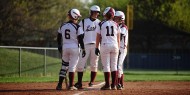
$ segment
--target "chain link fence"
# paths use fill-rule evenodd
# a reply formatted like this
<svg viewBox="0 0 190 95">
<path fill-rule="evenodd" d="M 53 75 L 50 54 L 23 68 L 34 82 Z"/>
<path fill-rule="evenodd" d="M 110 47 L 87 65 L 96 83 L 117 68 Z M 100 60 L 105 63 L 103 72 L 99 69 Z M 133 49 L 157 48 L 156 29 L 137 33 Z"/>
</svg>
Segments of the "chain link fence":
<svg viewBox="0 0 190 95">
<path fill-rule="evenodd" d="M 58 48 L 54 48 L 34 47 L 27 47 L 7 46 L 0 46 L 0 77 L 12 77 L 37 76 L 58 76 L 59 71 L 61 67 L 61 57 L 57 49 Z M 128 53 L 124 61 L 124 70 L 128 72 L 126 73 L 136 72 L 151 71 L 149 72 L 156 71 L 171 71 L 175 74 L 179 74 L 181 71 L 190 71 L 190 54 L 188 53 L 177 53 L 173 54 L 169 53 L 152 54 L 140 53 Z M 90 66 L 89 59 L 88 58 L 86 66 L 86 71 L 90 70 Z M 102 69 L 101 58 L 100 58 L 99 63 L 98 70 L 102 72 Z M 190 74 L 189 72 L 187 73 Z"/>
</svg>

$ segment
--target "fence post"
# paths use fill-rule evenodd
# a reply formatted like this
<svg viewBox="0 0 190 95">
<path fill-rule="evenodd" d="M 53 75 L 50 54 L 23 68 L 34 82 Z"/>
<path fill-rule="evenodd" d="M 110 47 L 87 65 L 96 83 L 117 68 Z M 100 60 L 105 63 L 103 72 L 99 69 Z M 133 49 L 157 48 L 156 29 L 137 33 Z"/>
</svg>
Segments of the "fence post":
<svg viewBox="0 0 190 95">
<path fill-rule="evenodd" d="M 19 48 L 19 77 L 21 77 L 21 61 L 22 63 L 21 56 L 21 50 L 23 49 Z"/>
<path fill-rule="evenodd" d="M 44 49 L 44 76 L 46 76 L 46 49 Z"/>
</svg>

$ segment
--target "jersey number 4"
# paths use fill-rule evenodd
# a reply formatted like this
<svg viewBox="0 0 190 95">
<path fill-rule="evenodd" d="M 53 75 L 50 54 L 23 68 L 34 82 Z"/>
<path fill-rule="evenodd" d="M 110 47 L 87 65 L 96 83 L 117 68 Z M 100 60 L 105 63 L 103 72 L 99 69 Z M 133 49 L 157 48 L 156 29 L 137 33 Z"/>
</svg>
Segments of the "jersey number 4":
<svg viewBox="0 0 190 95">
<path fill-rule="evenodd" d="M 107 32 L 106 36 L 114 36 L 113 31 L 114 30 L 112 25 L 111 27 L 107 26 L 106 26 Z M 110 27 L 111 29 L 111 35 L 110 32 Z"/>
<path fill-rule="evenodd" d="M 65 39 L 70 39 L 70 31 L 71 30 L 67 29 L 65 31 Z"/>
</svg>

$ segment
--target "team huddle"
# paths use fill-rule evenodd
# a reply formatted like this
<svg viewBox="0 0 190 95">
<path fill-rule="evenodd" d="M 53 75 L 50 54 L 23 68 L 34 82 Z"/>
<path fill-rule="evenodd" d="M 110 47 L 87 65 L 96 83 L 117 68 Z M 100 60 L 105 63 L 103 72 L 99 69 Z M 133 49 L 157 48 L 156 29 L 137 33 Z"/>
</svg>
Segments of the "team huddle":
<svg viewBox="0 0 190 95">
<path fill-rule="evenodd" d="M 127 53 L 128 35 L 128 31 L 127 27 L 124 22 L 125 16 L 122 11 L 116 11 L 111 7 L 107 7 L 103 13 L 104 19 L 105 20 L 101 21 L 97 18 L 100 14 L 100 7 L 96 5 L 90 6 L 90 17 L 81 20 L 78 25 L 78 20 L 81 16 L 79 9 L 73 9 L 69 10 L 68 15 L 69 21 L 62 24 L 58 31 L 57 39 L 58 45 L 58 49 L 62 56 L 62 65 L 61 69 L 59 73 L 59 81 L 57 85 L 56 90 L 62 90 L 62 85 L 63 81 L 66 77 L 68 71 L 69 84 L 67 89 L 72 90 L 83 89 L 82 81 L 84 69 L 88 58 L 90 58 L 90 68 L 91 72 L 90 77 L 90 81 L 88 85 L 89 87 L 93 87 L 97 72 L 99 58 L 99 54 L 100 55 L 103 68 L 105 82 L 104 86 L 99 89 L 104 90 L 120 90 L 124 88 L 123 83 L 124 79 L 123 72 L 123 63 Z M 74 81 L 75 71 L 78 76 L 76 84 Z M 110 85 L 110 75 L 112 80 Z"/>
</svg>

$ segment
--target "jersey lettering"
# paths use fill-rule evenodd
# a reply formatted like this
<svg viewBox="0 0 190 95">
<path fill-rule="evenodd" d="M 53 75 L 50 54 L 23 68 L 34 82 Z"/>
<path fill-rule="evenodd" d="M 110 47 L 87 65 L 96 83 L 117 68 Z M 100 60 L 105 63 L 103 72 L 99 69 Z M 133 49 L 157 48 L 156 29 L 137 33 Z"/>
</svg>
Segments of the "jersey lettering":
<svg viewBox="0 0 190 95">
<path fill-rule="evenodd" d="M 91 31 L 95 31 L 96 27 L 97 26 L 92 27 L 94 26 L 91 27 L 90 25 L 88 25 L 86 31 L 86 32 Z"/>
</svg>

